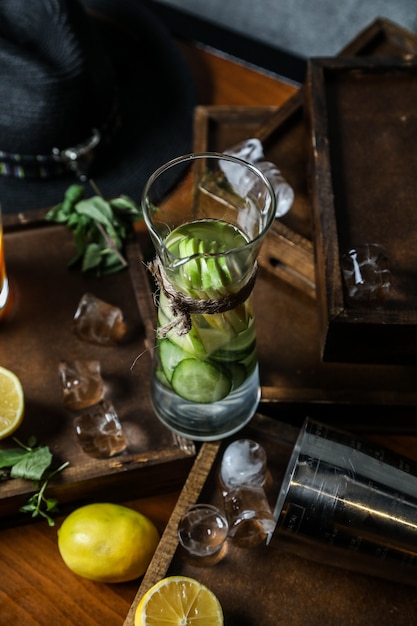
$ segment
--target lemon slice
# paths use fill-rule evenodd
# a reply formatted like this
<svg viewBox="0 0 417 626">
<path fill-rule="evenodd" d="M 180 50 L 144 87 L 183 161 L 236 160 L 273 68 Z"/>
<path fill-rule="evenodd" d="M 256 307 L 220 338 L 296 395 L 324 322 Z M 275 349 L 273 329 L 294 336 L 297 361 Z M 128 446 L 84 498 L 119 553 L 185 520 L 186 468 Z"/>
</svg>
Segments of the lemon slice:
<svg viewBox="0 0 417 626">
<path fill-rule="evenodd" d="M 24 398 L 23 389 L 20 380 L 14 373 L 7 369 L 0 366 L 0 439 L 3 439 L 13 433 L 22 422 L 24 413 Z"/>
<path fill-rule="evenodd" d="M 183 576 L 170 576 L 161 580 L 148 590 L 139 602 L 135 615 L 135 626 L 154 626 L 163 624 L 167 626 L 224 626 L 223 613 L 219 600 L 212 591 L 195 579 Z"/>
</svg>

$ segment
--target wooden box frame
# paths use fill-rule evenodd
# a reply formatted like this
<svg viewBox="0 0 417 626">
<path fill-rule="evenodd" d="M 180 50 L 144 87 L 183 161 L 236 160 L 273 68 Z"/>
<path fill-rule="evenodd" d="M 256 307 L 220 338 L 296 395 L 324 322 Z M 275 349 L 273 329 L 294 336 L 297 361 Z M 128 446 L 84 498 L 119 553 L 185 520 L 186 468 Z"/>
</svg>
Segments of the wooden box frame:
<svg viewBox="0 0 417 626">
<path fill-rule="evenodd" d="M 216 150 L 222 151 L 249 137 L 256 137 L 262 142 L 267 159 L 276 163 L 295 192 L 294 204 L 289 213 L 274 224 L 264 243 L 260 259 L 261 265 L 271 273 L 314 300 L 316 293 L 311 207 L 307 176 L 307 166 L 309 158 L 309 138 L 305 124 L 304 87 L 302 87 L 280 107 L 202 106 L 196 108 L 194 124 L 194 151 Z M 417 54 L 417 35 L 384 18 L 377 18 L 340 51 L 339 57 L 394 57 L 399 58 Z"/>
<path fill-rule="evenodd" d="M 137 232 L 128 243 L 126 251 L 129 267 L 120 273 L 102 278 L 87 277 L 78 269 L 68 270 L 67 264 L 75 253 L 72 236 L 65 226 L 44 220 L 45 210 L 23 214 L 3 216 L 4 239 L 6 262 L 14 303 L 10 317 L 3 321 L 0 330 L 0 364 L 15 372 L 21 380 L 25 396 L 25 415 L 22 424 L 14 434 L 25 444 L 30 436 L 36 436 L 38 444 L 48 446 L 54 456 L 54 467 L 69 461 L 68 466 L 48 483 L 47 496 L 58 500 L 61 512 L 74 504 L 101 498 L 123 500 L 153 494 L 182 486 L 196 454 L 194 443 L 172 433 L 157 420 L 149 400 L 149 364 L 154 338 L 155 316 L 149 280 L 142 258 L 142 236 Z M 96 459 L 84 453 L 78 443 L 73 422 L 75 413 L 64 408 L 58 373 L 60 359 L 96 359 L 100 361 L 107 399 L 111 400 L 128 436 L 129 446 L 123 453 L 109 458 Z M 72 319 L 81 295 L 87 292 L 121 308 L 128 326 L 129 339 L 119 346 L 105 347 L 89 344 L 78 339 L 72 331 Z M 31 518 L 18 511 L 37 487 L 29 480 L 4 478 L 0 482 L 0 524 L 5 525 Z M 15 443 L 9 437 L 0 442 L 0 447 L 15 447 Z"/>
<path fill-rule="evenodd" d="M 416 186 L 415 165 L 415 141 L 417 122 L 414 103 L 417 96 L 417 63 L 414 58 L 396 59 L 378 58 L 346 59 L 310 59 L 308 71 L 306 97 L 311 137 L 311 193 L 313 209 L 317 302 L 320 318 L 323 360 L 333 361 L 402 364 L 415 363 L 417 352 L 417 262 L 415 239 L 417 228 L 415 205 Z M 354 306 L 345 295 L 340 263 L 341 257 L 347 250 L 366 243 L 381 243 L 387 251 L 392 277 L 392 289 L 386 300 L 378 306 Z"/>
</svg>

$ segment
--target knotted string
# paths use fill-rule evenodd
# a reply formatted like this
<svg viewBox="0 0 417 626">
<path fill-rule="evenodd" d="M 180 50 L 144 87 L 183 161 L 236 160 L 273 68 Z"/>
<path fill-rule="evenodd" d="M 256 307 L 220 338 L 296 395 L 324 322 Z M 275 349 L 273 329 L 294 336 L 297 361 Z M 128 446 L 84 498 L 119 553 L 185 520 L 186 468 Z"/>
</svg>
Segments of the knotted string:
<svg viewBox="0 0 417 626">
<path fill-rule="evenodd" d="M 167 277 L 163 266 L 159 257 L 156 257 L 153 261 L 148 263 L 147 267 L 153 276 L 156 283 L 167 298 L 173 317 L 172 321 L 159 328 L 157 333 L 160 338 L 165 337 L 169 331 L 175 328 L 178 335 L 186 335 L 192 328 L 191 314 L 211 314 L 222 313 L 235 308 L 246 301 L 253 289 L 255 284 L 258 268 L 256 263 L 248 280 L 242 288 L 235 293 L 228 294 L 220 299 L 206 299 L 202 300 L 193 298 L 185 295 L 176 290 L 169 281 Z"/>
</svg>

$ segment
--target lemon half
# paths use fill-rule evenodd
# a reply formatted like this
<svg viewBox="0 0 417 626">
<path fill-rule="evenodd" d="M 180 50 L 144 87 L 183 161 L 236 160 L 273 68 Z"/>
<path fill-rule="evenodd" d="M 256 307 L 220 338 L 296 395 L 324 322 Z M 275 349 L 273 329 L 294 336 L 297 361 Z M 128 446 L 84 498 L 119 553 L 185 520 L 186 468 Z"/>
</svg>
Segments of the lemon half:
<svg viewBox="0 0 417 626">
<path fill-rule="evenodd" d="M 13 433 L 21 423 L 24 415 L 24 394 L 21 382 L 17 376 L 12 371 L 0 366 L 0 439 L 3 439 Z"/>
<path fill-rule="evenodd" d="M 224 622 L 222 607 L 216 595 L 208 588 L 197 580 L 189 577 L 181 576 L 171 576 L 162 579 L 147 591 L 139 602 L 135 614 L 135 626 L 155 626 L 161 624 L 168 626 L 223 626 Z"/>
</svg>

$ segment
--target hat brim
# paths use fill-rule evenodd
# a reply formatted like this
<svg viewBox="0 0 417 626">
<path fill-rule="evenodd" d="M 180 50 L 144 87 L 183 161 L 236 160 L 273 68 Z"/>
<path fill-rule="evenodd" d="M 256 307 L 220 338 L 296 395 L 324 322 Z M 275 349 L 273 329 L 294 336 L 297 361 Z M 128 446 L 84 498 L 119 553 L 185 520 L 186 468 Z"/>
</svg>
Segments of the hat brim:
<svg viewBox="0 0 417 626">
<path fill-rule="evenodd" d="M 99 27 L 106 52 L 114 62 L 119 83 L 122 128 L 106 161 L 94 175 L 94 181 L 102 194 L 109 199 L 124 193 L 139 202 L 143 187 L 150 174 L 158 167 L 172 158 L 190 151 L 192 142 L 192 119 L 196 99 L 193 81 L 189 68 L 179 49 L 164 26 L 153 13 L 140 3 L 129 0 L 83 0 L 83 4 Z M 3 213 L 19 213 L 37 209 L 48 208 L 62 201 L 66 188 L 77 180 L 74 175 L 38 180 L 0 176 L 0 200 Z M 90 195 L 95 192 L 86 185 L 86 194 Z"/>
</svg>

